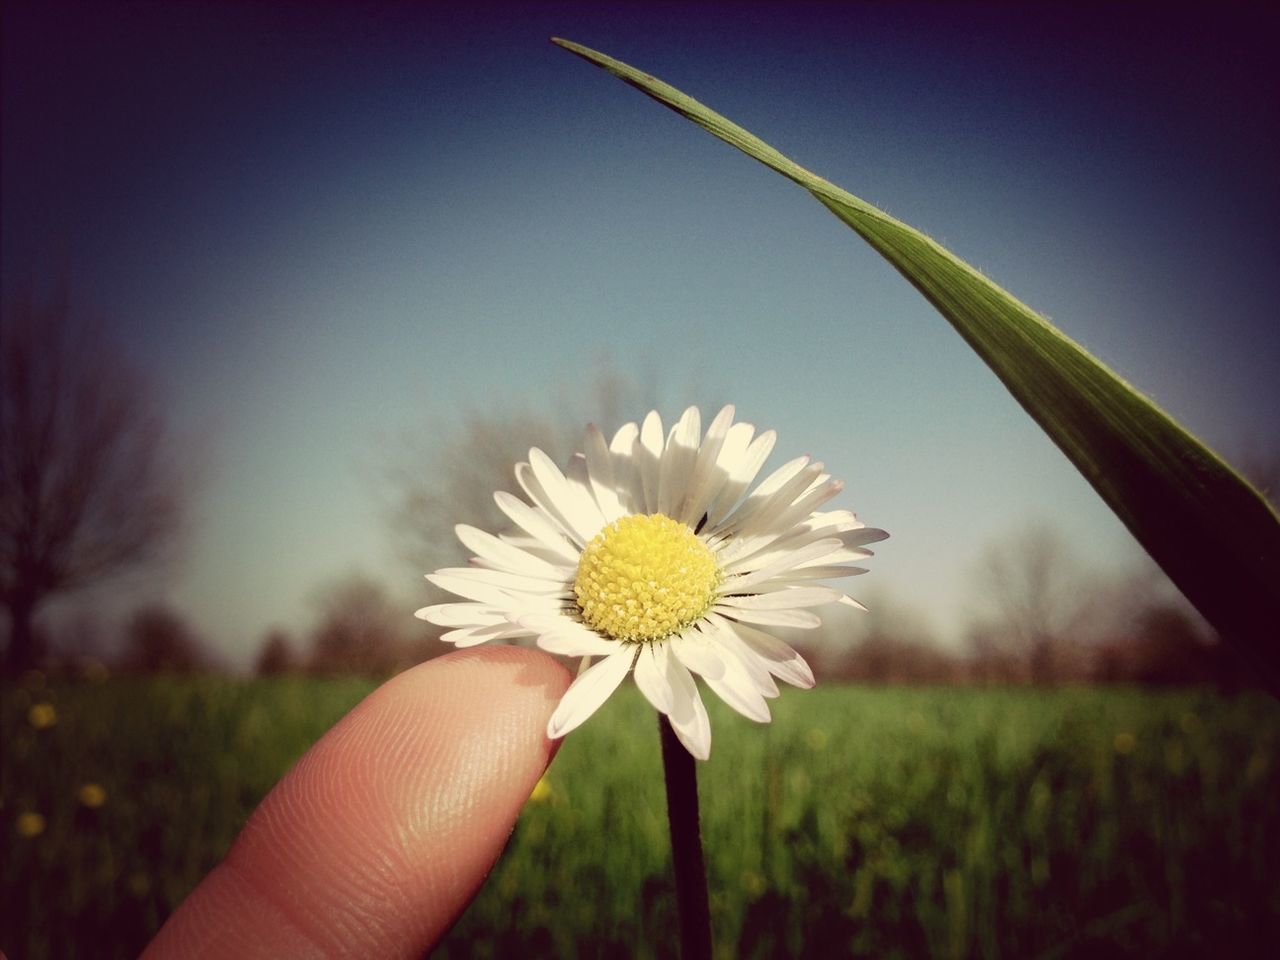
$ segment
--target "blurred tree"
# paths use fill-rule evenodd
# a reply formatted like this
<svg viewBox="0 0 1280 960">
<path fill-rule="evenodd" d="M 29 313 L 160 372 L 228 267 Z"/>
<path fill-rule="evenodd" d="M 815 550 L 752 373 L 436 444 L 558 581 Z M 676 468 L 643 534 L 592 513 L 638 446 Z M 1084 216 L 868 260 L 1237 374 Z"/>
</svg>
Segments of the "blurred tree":
<svg viewBox="0 0 1280 960">
<path fill-rule="evenodd" d="M 1199 614 L 1182 599 L 1169 602 L 1158 602 L 1134 610 L 1128 629 L 1100 646 L 1095 657 L 1093 679 L 1105 683 L 1133 683 L 1166 685 L 1212 684 L 1224 691 L 1258 683 L 1258 676 L 1249 672 L 1246 663 L 1238 657 L 1235 650 L 1221 643 Z"/>
<path fill-rule="evenodd" d="M 1164 605 L 1147 609 L 1138 616 L 1133 646 L 1134 680 L 1150 684 L 1172 684 L 1215 681 L 1221 655 L 1201 620 L 1178 606 Z"/>
<path fill-rule="evenodd" d="M 327 585 L 319 594 L 320 614 L 312 635 L 312 647 L 307 666 L 311 672 L 332 675 L 360 674 L 375 675 L 390 673 L 403 668 L 419 658 L 411 647 L 408 631 L 415 623 L 406 611 L 392 603 L 382 585 L 365 576 L 353 574 Z"/>
<path fill-rule="evenodd" d="M 433 424 L 406 437 L 383 463 L 383 494 L 391 533 L 403 558 L 422 572 L 464 561 L 466 555 L 453 530 L 461 522 L 494 532 L 511 525 L 494 503 L 493 494 L 500 490 L 521 494 L 514 475 L 515 464 L 527 460 L 530 447 L 538 447 L 563 466 L 579 447 L 586 422 L 594 422 L 607 432 L 629 419 L 639 418 L 655 406 L 653 390 L 640 388 L 636 381 L 619 373 L 604 361 L 599 372 L 579 398 L 562 396 L 544 409 L 500 407 L 471 412 L 450 425 Z"/>
<path fill-rule="evenodd" d="M 259 676 L 278 676 L 294 672 L 298 666 L 297 657 L 287 633 L 280 629 L 273 629 L 265 636 L 255 663 L 255 673 Z"/>
<path fill-rule="evenodd" d="M 181 615 L 167 606 L 152 604 L 138 609 L 131 618 L 126 633 L 125 646 L 119 661 L 119 667 L 123 670 L 142 673 L 185 673 L 208 669 L 212 666 L 210 658 L 194 631 Z"/>
<path fill-rule="evenodd" d="M 496 413 L 470 412 L 452 432 L 424 431 L 424 438 L 412 446 L 406 445 L 386 473 L 391 495 L 389 515 L 391 532 L 403 557 L 416 568 L 425 572 L 460 561 L 462 550 L 453 528 L 463 522 L 489 531 L 504 528 L 510 523 L 494 504 L 493 493 L 498 490 L 519 492 L 513 472 L 514 464 L 527 459 L 530 447 L 539 447 L 561 464 L 571 451 L 567 431 L 542 414 L 502 412 Z"/>
<path fill-rule="evenodd" d="M 981 596 L 985 597 L 990 611 L 980 627 L 971 633 L 972 651 L 988 659 L 1013 651 L 1025 662 L 1028 678 L 1034 683 L 1050 683 L 1057 679 L 1057 646 L 1078 628 L 1084 606 L 1085 582 L 1061 535 L 1049 525 L 1037 524 L 987 548 L 980 561 L 976 576 Z"/>
<path fill-rule="evenodd" d="M 862 636 L 854 647 L 834 663 L 829 655 L 822 657 L 827 677 L 871 683 L 943 683 L 955 681 L 959 672 L 959 665 L 954 657 L 940 647 L 914 610 L 897 602 L 884 593 L 879 593 L 867 602 L 868 612 L 856 617 L 854 630 Z"/>
<path fill-rule="evenodd" d="M 1212 628 L 1154 562 L 1144 556 L 1128 575 L 1094 596 L 1093 602 L 1108 612 L 1092 652 L 1090 679 L 1105 683 L 1136 683 L 1162 685 L 1212 684 L 1225 691 L 1260 683 L 1260 678 L 1237 648 L 1223 643 Z"/>
<path fill-rule="evenodd" d="M 5 303 L 0 322 L 0 599 L 9 615 L 7 666 L 11 670 L 25 669 L 43 656 L 41 635 L 34 627 L 35 614 L 50 597 L 149 566 L 173 541 L 182 516 L 183 496 L 177 474 L 167 457 L 165 420 L 147 381 L 92 330 L 71 323 L 65 294 L 39 305 L 28 294 Z"/>
<path fill-rule="evenodd" d="M 1216 633 L 1153 560 L 1143 553 L 1128 572 L 1090 590 L 1088 679 L 1105 683 L 1196 684 L 1212 683 L 1222 688 L 1235 687 L 1248 682 L 1248 667 L 1238 648 L 1221 643 Z"/>
<path fill-rule="evenodd" d="M 1019 656 L 1010 648 L 1007 632 L 1002 625 L 986 621 L 972 623 L 966 631 L 964 640 L 968 653 L 969 678 L 978 683 L 992 685 L 1005 685 L 1025 681 L 1025 672 Z"/>
</svg>

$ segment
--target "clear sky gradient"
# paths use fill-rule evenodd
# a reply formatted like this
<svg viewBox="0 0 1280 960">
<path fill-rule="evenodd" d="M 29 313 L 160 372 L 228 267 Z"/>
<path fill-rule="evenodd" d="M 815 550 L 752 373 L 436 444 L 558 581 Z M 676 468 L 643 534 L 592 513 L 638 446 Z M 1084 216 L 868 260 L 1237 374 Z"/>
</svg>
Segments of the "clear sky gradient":
<svg viewBox="0 0 1280 960">
<path fill-rule="evenodd" d="M 778 459 L 811 452 L 848 483 L 842 503 L 891 533 L 856 595 L 888 594 L 922 609 L 940 635 L 953 640 L 970 609 L 971 564 L 986 544 L 1037 518 L 1057 524 L 1098 572 L 1131 565 L 1138 548 L 1087 485 L 931 307 L 853 234 L 802 191 L 547 40 L 569 37 L 657 75 L 750 129 L 798 161 L 936 238 L 1080 340 L 1229 458 L 1280 439 L 1280 332 L 1277 28 L 1265 14 L 1069 5 L 479 5 L 443 14 L 407 5 L 130 4 L 5 4 L 3 27 L 3 266 L 5 290 L 67 270 L 79 309 L 103 318 L 167 391 L 175 433 L 199 438 L 201 477 L 186 562 L 161 589 L 237 662 L 246 660 L 270 624 L 304 627 L 318 584 L 357 568 L 384 578 L 413 611 L 422 573 L 396 559 L 376 491 L 377 468 L 396 437 L 489 405 L 540 405 L 592 377 L 601 360 L 658 372 L 671 417 L 682 402 L 735 402 L 742 418 L 779 430 Z"/>
</svg>

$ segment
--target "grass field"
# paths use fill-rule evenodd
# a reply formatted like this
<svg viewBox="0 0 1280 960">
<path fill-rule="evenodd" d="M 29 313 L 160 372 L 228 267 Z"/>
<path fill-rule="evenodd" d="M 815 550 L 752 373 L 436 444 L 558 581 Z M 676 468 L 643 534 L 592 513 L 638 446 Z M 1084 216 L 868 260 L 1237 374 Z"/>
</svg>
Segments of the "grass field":
<svg viewBox="0 0 1280 960">
<path fill-rule="evenodd" d="M 771 726 L 760 727 L 710 703 L 716 740 L 712 760 L 698 768 L 717 949 L 724 956 L 1008 957 L 1258 955 L 1280 940 L 1280 704 L 1260 694 L 1226 698 L 1203 692 L 830 688 L 783 694 Z M 188 890 L 217 862 L 256 803 L 307 746 L 372 687 L 364 681 L 112 680 L 100 683 L 4 687 L 1 812 L 4 820 L 0 946 L 10 959 L 133 956 Z M 447 957 L 671 956 L 675 927 L 657 732 L 652 710 L 626 690 L 566 743 L 483 892 L 438 951 Z"/>
</svg>

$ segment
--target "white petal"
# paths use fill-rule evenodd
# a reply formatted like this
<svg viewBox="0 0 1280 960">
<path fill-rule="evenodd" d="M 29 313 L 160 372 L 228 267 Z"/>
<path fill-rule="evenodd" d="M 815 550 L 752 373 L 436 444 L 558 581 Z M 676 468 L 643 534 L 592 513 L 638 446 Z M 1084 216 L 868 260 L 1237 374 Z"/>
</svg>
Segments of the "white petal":
<svg viewBox="0 0 1280 960">
<path fill-rule="evenodd" d="M 688 629 L 683 634 L 667 641 L 672 653 L 687 667 L 705 677 L 719 678 L 724 674 L 725 666 L 718 649 L 696 629 Z"/>
<path fill-rule="evenodd" d="M 724 475 L 726 481 L 744 466 L 751 443 L 755 433 L 754 425 L 744 422 L 732 424 L 727 431 L 721 448 L 715 459 L 716 472 Z"/>
<path fill-rule="evenodd" d="M 469 579 L 505 590 L 538 595 L 548 595 L 567 596 L 572 595 L 572 587 L 564 577 L 547 578 L 526 576 L 482 567 L 459 567 L 436 570 L 434 574 Z"/>
<path fill-rule="evenodd" d="M 785 642 L 766 632 L 757 630 L 747 625 L 726 623 L 724 627 L 738 637 L 763 663 L 770 673 L 788 683 L 806 689 L 813 688 L 815 681 L 812 671 L 802 656 Z"/>
<path fill-rule="evenodd" d="M 832 523 L 849 521 L 848 525 L 842 529 L 864 528 L 866 525 L 859 520 L 853 511 L 841 508 L 829 511 L 815 511 L 812 519 Z"/>
<path fill-rule="evenodd" d="M 797 506 L 808 501 L 816 501 L 814 506 L 819 506 L 833 495 L 828 489 L 833 485 L 842 486 L 842 481 L 834 480 L 830 475 L 823 472 L 824 464 L 818 460 L 810 463 L 797 474 L 768 496 L 756 522 L 762 526 L 790 527 L 797 521 L 806 518 L 813 512 L 813 508 L 804 510 L 785 523 L 782 519 Z"/>
<path fill-rule="evenodd" d="M 836 564 L 845 564 L 851 561 L 859 561 L 867 559 L 874 555 L 871 551 L 864 548 L 847 548 L 843 547 L 824 559 L 827 563 Z M 797 569 L 804 569 L 811 564 L 803 564 Z"/>
<path fill-rule="evenodd" d="M 567 575 L 576 568 L 577 559 L 570 561 L 564 554 L 556 552 L 546 546 L 542 540 L 527 535 L 520 531 L 502 532 L 498 536 L 502 541 L 523 551 L 534 557 L 565 571 Z M 498 566 L 482 558 L 475 558 L 471 561 L 476 566 L 494 569 Z M 578 554 L 575 547 L 574 554 Z"/>
<path fill-rule="evenodd" d="M 753 491 L 750 500 L 761 499 L 772 496 L 801 474 L 811 463 L 811 457 L 804 455 L 792 459 L 778 468 L 763 480 Z"/>
<path fill-rule="evenodd" d="M 553 632 L 537 632 L 537 646 L 550 653 L 572 657 L 609 656 L 618 652 L 620 644 L 607 642 L 591 633 L 585 637 L 580 633 L 572 631 L 555 631 Z"/>
<path fill-rule="evenodd" d="M 518 601 L 509 593 L 495 586 L 481 583 L 475 580 L 433 573 L 425 577 L 428 581 L 446 591 L 468 599 L 502 608 L 516 605 Z M 528 598 L 522 597 L 521 603 Z"/>
<path fill-rule="evenodd" d="M 631 647 L 625 645 L 622 650 L 612 654 L 575 679 L 563 696 L 547 726 L 547 736 L 552 739 L 562 737 L 588 719 L 617 688 L 630 670 L 635 654 Z"/>
<path fill-rule="evenodd" d="M 518 526 L 566 562 L 576 565 L 581 553 L 565 537 L 553 521 L 540 511 L 528 505 L 513 495 L 504 491 L 498 491 L 494 496 L 497 504 L 504 514 Z"/>
<path fill-rule="evenodd" d="M 520 616 L 517 623 L 541 637 L 553 637 L 552 642 L 556 648 L 553 652 L 562 653 L 569 656 L 609 656 L 619 651 L 618 642 L 606 640 L 582 624 L 559 613 L 540 613 Z M 540 639 L 538 644 L 550 650 L 550 646 L 545 646 Z"/>
<path fill-rule="evenodd" d="M 704 628 L 723 649 L 726 662 L 733 669 L 741 668 L 746 674 L 754 688 L 764 697 L 778 697 L 779 691 L 765 662 L 754 654 L 733 629 L 735 625 L 713 613 L 708 616 Z"/>
<path fill-rule="evenodd" d="M 450 602 L 427 606 L 416 611 L 415 616 L 436 625 L 450 627 L 465 627 L 487 625 L 509 622 L 505 605 L 501 608 L 479 603 Z"/>
<path fill-rule="evenodd" d="M 560 515 L 571 524 L 584 543 L 589 542 L 604 525 L 604 519 L 595 502 L 585 490 L 567 480 L 550 458 L 538 448 L 532 448 L 529 453 L 529 462 L 535 476 Z"/>
<path fill-rule="evenodd" d="M 788 536 L 807 536 L 810 540 L 817 536 L 824 537 L 839 536 L 843 538 L 848 532 L 864 528 L 851 511 L 837 510 L 835 511 L 816 511 L 808 518 L 797 523 Z"/>
<path fill-rule="evenodd" d="M 575 452 L 571 456 L 564 472 L 565 478 L 572 488 L 576 488 L 579 498 L 593 513 L 599 511 L 591 485 L 585 454 L 581 452 Z M 603 522 L 603 513 L 600 518 Z"/>
<path fill-rule="evenodd" d="M 642 483 L 636 453 L 639 428 L 635 423 L 626 423 L 616 432 L 610 444 L 610 455 L 613 462 L 613 470 L 618 497 L 625 513 L 644 513 L 644 508 Z"/>
<path fill-rule="evenodd" d="M 633 455 L 641 482 L 642 497 L 639 507 L 640 511 L 649 514 L 657 511 L 660 476 L 660 464 L 664 440 L 661 419 L 656 411 L 651 411 L 645 418 L 633 450 Z"/>
<path fill-rule="evenodd" d="M 639 432 L 639 428 L 635 422 L 629 422 L 622 425 L 615 433 L 610 442 L 610 451 L 614 454 L 624 453 L 629 455 L 636 436 Z"/>
<path fill-rule="evenodd" d="M 732 564 L 721 560 L 723 570 L 730 574 L 746 569 L 740 578 L 727 580 L 724 586 L 725 590 L 739 591 L 755 584 L 764 582 L 808 561 L 822 559 L 841 547 L 841 541 L 835 538 L 825 538 L 796 550 L 784 552 L 773 558 L 765 565 L 760 565 L 759 560 L 754 561 L 748 556 Z"/>
<path fill-rule="evenodd" d="M 771 521 L 782 513 L 811 486 L 822 471 L 823 466 L 820 462 L 809 463 L 806 456 L 787 463 L 768 478 L 750 495 L 740 508 L 722 522 L 718 531 L 739 531 L 747 534 L 774 530 Z"/>
<path fill-rule="evenodd" d="M 716 463 L 732 423 L 735 408 L 730 405 L 722 409 L 709 426 L 705 437 L 698 449 L 697 456 L 683 500 L 679 505 L 677 519 L 695 528 L 708 507 L 727 479 L 727 472 L 716 470 Z"/>
<path fill-rule="evenodd" d="M 651 643 L 643 646 L 636 661 L 633 677 L 636 684 L 643 694 L 656 709 L 665 714 L 669 714 L 672 708 L 672 687 L 667 675 L 667 662 L 669 655 L 667 643 Z"/>
<path fill-rule="evenodd" d="M 781 513 L 769 520 L 770 525 L 777 528 L 786 529 L 811 515 L 822 505 L 842 492 L 845 486 L 844 482 L 823 474 L 815 481 L 814 485 Z"/>
<path fill-rule="evenodd" d="M 720 699 L 742 715 L 757 722 L 766 723 L 771 722 L 771 715 L 767 702 L 750 682 L 745 673 L 738 671 L 726 675 L 725 679 L 717 680 L 704 679 Z"/>
<path fill-rule="evenodd" d="M 717 528 L 721 522 L 734 508 L 742 494 L 752 482 L 771 452 L 776 441 L 776 432 L 769 430 L 752 440 L 745 452 L 740 458 L 731 472 L 729 478 L 710 512 L 707 526 L 708 530 Z M 733 431 L 746 424 L 739 424 L 734 427 L 726 441 L 726 451 L 733 438 Z"/>
<path fill-rule="evenodd" d="M 751 719 L 761 722 L 767 722 L 771 719 L 768 706 L 747 669 L 737 656 L 727 650 L 723 659 L 726 669 L 720 678 L 703 677 L 705 681 L 720 698 L 738 712 Z"/>
<path fill-rule="evenodd" d="M 736 517 L 725 528 L 737 531 L 729 556 L 734 561 L 751 554 L 795 532 L 797 528 L 807 529 L 807 521 L 817 515 L 814 508 L 832 497 L 843 488 L 843 483 L 824 474 L 815 479 L 808 489 L 787 505 L 796 489 L 794 481 L 749 516 Z"/>
<path fill-rule="evenodd" d="M 835 564 L 806 566 L 802 565 L 790 570 L 786 574 L 786 579 L 790 581 L 825 580 L 854 576 L 864 574 L 868 572 L 867 568 Z"/>
<path fill-rule="evenodd" d="M 441 635 L 440 640 L 451 643 L 460 648 L 474 646 L 492 640 L 509 639 L 531 635 L 529 631 L 510 623 L 476 626 L 452 630 Z"/>
<path fill-rule="evenodd" d="M 613 465 L 613 460 L 602 433 L 594 423 L 588 427 L 584 445 L 590 485 L 598 506 L 606 522 L 611 523 L 626 514 L 618 494 Z"/>
<path fill-rule="evenodd" d="M 887 532 L 881 529 L 868 527 L 862 527 L 856 530 L 848 532 L 843 538 L 846 547 L 855 547 L 884 540 L 890 536 Z"/>
<path fill-rule="evenodd" d="M 717 610 L 722 604 L 738 610 L 783 610 L 819 606 L 839 601 L 844 595 L 837 589 L 820 586 L 807 586 L 771 592 L 757 593 L 744 596 L 720 596 L 716 603 Z"/>
<path fill-rule="evenodd" d="M 528 553 L 486 532 L 465 524 L 459 524 L 454 528 L 461 542 L 479 557 L 489 561 L 498 568 L 515 573 L 544 578 L 564 577 L 567 568 L 555 566 Z"/>
<path fill-rule="evenodd" d="M 859 539 L 863 529 L 852 515 L 843 510 L 825 514 L 815 513 L 810 518 L 770 541 L 767 534 L 752 541 L 748 546 L 759 552 L 753 556 L 753 563 L 771 562 L 775 555 L 781 555 L 785 551 L 798 550 L 810 543 L 825 539 L 835 538 L 840 540 L 842 546 L 841 550 L 850 549 L 849 539 Z M 734 541 L 729 541 L 720 547 L 718 554 L 723 564 L 729 564 L 726 554 L 730 555 L 735 564 L 749 555 L 744 548 L 740 555 L 733 546 Z M 828 558 L 828 562 L 841 562 L 852 559 L 863 559 L 871 555 L 870 551 L 846 554 L 838 550 Z M 764 547 L 767 546 L 768 558 L 764 558 Z"/>
<path fill-rule="evenodd" d="M 586 542 L 574 525 L 561 513 L 545 490 L 535 474 L 531 465 L 523 462 L 515 466 L 515 475 L 521 487 L 540 513 L 562 533 L 578 551 L 585 546 Z"/>
<path fill-rule="evenodd" d="M 677 518 L 688 489 L 696 461 L 701 434 L 700 412 L 692 406 L 685 410 L 681 418 L 673 427 L 662 456 L 660 470 L 658 511 L 669 517 Z"/>
<path fill-rule="evenodd" d="M 692 676 L 676 657 L 669 656 L 667 662 L 667 676 L 672 689 L 672 706 L 667 715 L 677 737 L 695 759 L 706 760 L 709 756 L 711 741 L 711 733 L 708 715 Z"/>
<path fill-rule="evenodd" d="M 736 621 L 766 625 L 782 626 L 811 629 L 821 625 L 821 618 L 807 610 L 756 610 L 722 606 L 718 602 L 712 609 L 732 620 Z"/>
<path fill-rule="evenodd" d="M 803 483 L 806 487 L 816 473 L 805 473 L 810 464 L 810 457 L 802 456 L 789 461 L 773 472 L 753 490 L 737 509 L 724 518 L 712 529 L 707 532 L 714 537 L 727 531 L 743 530 L 761 509 L 771 502 L 773 497 L 798 478 L 804 478 Z"/>
<path fill-rule="evenodd" d="M 599 512 L 602 528 L 604 524 L 603 513 L 599 511 L 599 507 L 592 489 L 585 454 L 576 451 L 571 457 L 565 472 L 565 478 L 571 488 L 577 491 L 579 499 L 589 508 L 589 512 L 593 517 Z M 598 527 L 596 533 L 600 532 Z"/>
</svg>

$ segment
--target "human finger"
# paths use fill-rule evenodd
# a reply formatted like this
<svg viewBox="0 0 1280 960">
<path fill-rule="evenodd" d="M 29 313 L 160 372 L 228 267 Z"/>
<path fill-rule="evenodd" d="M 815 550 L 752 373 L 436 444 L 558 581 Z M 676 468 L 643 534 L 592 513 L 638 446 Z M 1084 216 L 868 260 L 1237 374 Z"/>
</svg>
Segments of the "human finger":
<svg viewBox="0 0 1280 960">
<path fill-rule="evenodd" d="M 328 732 L 261 803 L 224 860 L 177 909 L 143 956 L 149 960 L 173 957 L 417 957 L 436 943 L 474 896 L 503 848 L 520 809 L 559 746 L 545 737 L 547 721 L 571 679 L 565 668 L 536 649 L 496 646 L 459 651 L 408 670 L 375 691 Z"/>
</svg>

